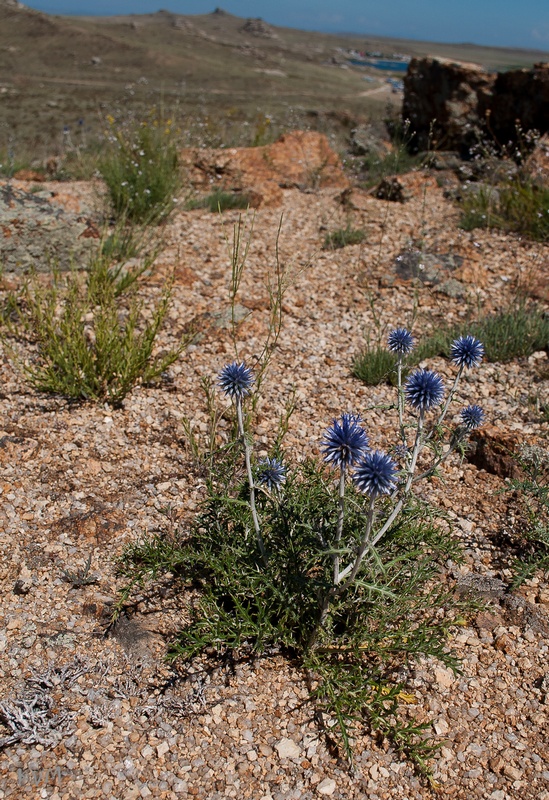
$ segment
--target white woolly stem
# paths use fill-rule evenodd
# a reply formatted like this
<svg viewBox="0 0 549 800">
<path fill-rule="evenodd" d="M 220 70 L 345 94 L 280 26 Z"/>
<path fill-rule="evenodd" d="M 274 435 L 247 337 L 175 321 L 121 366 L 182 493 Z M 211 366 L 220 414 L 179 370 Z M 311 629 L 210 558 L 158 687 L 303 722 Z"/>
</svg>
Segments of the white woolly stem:
<svg viewBox="0 0 549 800">
<path fill-rule="evenodd" d="M 455 393 L 462 374 L 464 369 L 463 364 L 460 366 L 451 389 L 449 393 L 440 415 L 435 425 L 434 430 L 441 425 L 445 418 Z M 426 437 L 429 438 L 432 436 L 432 432 Z"/>
<path fill-rule="evenodd" d="M 397 391 L 399 423 L 400 432 L 402 443 L 407 446 L 405 429 L 404 424 L 404 393 L 402 385 L 402 356 L 399 352 L 397 364 Z"/>
<path fill-rule="evenodd" d="M 353 583 L 359 570 L 366 551 L 371 544 L 370 539 L 375 517 L 375 497 L 371 497 L 363 537 L 355 558 L 354 563 L 350 565 L 349 576 L 342 585 L 343 571 L 339 577 L 339 583 L 336 594 L 341 594 Z"/>
<path fill-rule="evenodd" d="M 255 487 L 251 464 L 251 448 L 246 436 L 243 419 L 242 402 L 242 397 L 236 397 L 236 403 L 238 426 L 239 434 L 242 440 L 244 448 L 246 468 L 248 480 L 250 504 L 256 537 L 263 562 L 267 565 L 267 554 L 261 534 L 259 521 L 256 508 L 255 497 Z"/>
<path fill-rule="evenodd" d="M 339 512 L 336 533 L 335 546 L 338 550 L 341 541 L 343 529 L 345 505 L 345 466 L 343 463 L 340 469 L 339 492 Z M 340 556 L 336 553 L 333 560 L 333 585 L 336 586 L 339 581 Z"/>
</svg>

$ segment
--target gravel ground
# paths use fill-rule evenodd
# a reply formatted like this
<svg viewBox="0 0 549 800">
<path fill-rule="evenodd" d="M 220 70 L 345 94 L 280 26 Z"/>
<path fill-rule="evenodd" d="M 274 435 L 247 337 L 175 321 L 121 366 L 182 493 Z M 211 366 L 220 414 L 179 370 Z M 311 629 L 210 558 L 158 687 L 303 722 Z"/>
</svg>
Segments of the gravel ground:
<svg viewBox="0 0 549 800">
<path fill-rule="evenodd" d="M 187 617 L 188 597 L 139 596 L 113 636 L 105 633 L 109 610 L 120 584 L 112 560 L 127 542 L 191 517 L 203 495 L 183 429 L 186 417 L 203 443 L 208 419 L 199 379 L 214 376 L 235 354 L 228 321 L 229 258 L 227 250 L 238 216 L 197 211 L 176 213 L 165 230 L 165 248 L 143 291 L 149 301 L 159 296 L 164 279 L 175 269 L 173 304 L 159 346 L 168 347 L 186 330 L 199 333 L 159 387 L 136 387 L 119 410 L 92 404 L 76 406 L 32 391 L 14 365 L 13 351 L 4 346 L 0 364 L 0 533 L 2 602 L 0 637 L 0 701 L 3 716 L 18 720 L 19 738 L 0 728 L 0 798 L 251 798 L 255 800 L 302 800 L 319 797 L 423 800 L 434 793 L 392 749 L 364 732 L 357 740 L 354 773 L 329 750 L 317 727 L 300 668 L 276 653 L 252 663 L 165 665 L 166 641 Z M 289 426 L 285 449 L 295 460 L 317 454 L 324 428 L 343 411 L 361 412 L 374 446 L 389 446 L 397 419 L 382 407 L 392 399 L 390 387 L 366 387 L 350 375 L 351 363 L 367 337 L 414 319 L 414 331 L 427 331 L 443 321 L 463 320 L 471 306 L 488 311 L 504 307 L 520 285 L 535 293 L 548 284 L 547 249 L 500 233 L 460 231 L 456 211 L 433 178 L 413 174 L 402 179 L 409 198 L 405 204 L 387 203 L 355 191 L 344 206 L 334 189 L 308 193 L 285 189 L 283 208 L 257 210 L 238 303 L 241 318 L 236 335 L 239 357 L 251 360 L 261 349 L 268 327 L 268 276 L 273 273 L 279 224 L 279 263 L 288 278 L 281 334 L 258 409 L 257 447 L 266 454 L 282 405 L 295 394 L 297 406 Z M 420 661 L 410 681 L 417 717 L 433 720 L 433 736 L 444 744 L 434 761 L 434 777 L 444 798 L 505 800 L 549 799 L 547 749 L 549 689 L 549 585 L 541 573 L 525 584 L 512 604 L 497 593 L 498 581 L 511 578 L 499 535 L 510 527 L 511 500 L 500 494 L 504 480 L 451 457 L 442 477 L 422 486 L 422 496 L 445 509 L 452 524 L 448 532 L 465 543 L 465 562 L 454 577 L 487 578 L 490 607 L 457 631 L 452 644 L 463 665 L 457 677 L 433 660 Z M 549 397 L 546 352 L 508 365 L 484 363 L 463 381 L 461 399 L 484 405 L 493 434 L 547 447 L 548 428 L 527 400 L 534 392 Z M 333 252 L 320 249 L 326 232 L 350 221 L 368 232 L 364 243 Z M 402 257 L 418 251 L 430 270 L 415 282 L 398 277 Z M 63 187 L 71 209 L 92 204 L 93 186 Z M 73 588 L 62 575 L 84 569 L 88 557 L 95 584 Z M 449 380 L 453 370 L 440 358 L 430 363 Z M 4 290 L 18 283 L 12 275 L 4 278 Z"/>
</svg>

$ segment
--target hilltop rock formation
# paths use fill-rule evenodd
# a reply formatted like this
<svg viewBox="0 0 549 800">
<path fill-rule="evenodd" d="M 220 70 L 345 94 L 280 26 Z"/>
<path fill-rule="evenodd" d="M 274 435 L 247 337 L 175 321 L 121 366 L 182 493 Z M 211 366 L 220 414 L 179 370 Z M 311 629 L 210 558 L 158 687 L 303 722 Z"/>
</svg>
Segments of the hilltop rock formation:
<svg viewBox="0 0 549 800">
<path fill-rule="evenodd" d="M 250 34 L 257 37 L 271 39 L 278 38 L 278 36 L 270 25 L 260 18 L 251 18 L 246 20 L 245 24 L 240 29 L 242 32 Z"/>
<path fill-rule="evenodd" d="M 314 132 L 294 131 L 284 135 L 273 144 L 261 147 L 218 149 L 187 148 L 180 153 L 180 162 L 194 188 L 200 191 L 210 191 L 217 189 L 239 192 L 247 195 L 252 206 L 277 205 L 282 201 L 282 189 L 296 187 L 303 190 L 322 187 L 346 188 L 349 184 L 337 155 L 331 148 L 325 135 Z"/>
<path fill-rule="evenodd" d="M 500 146 L 519 142 L 522 133 L 534 129 L 543 134 L 549 131 L 549 64 L 538 63 L 531 69 L 514 70 L 504 73 L 490 73 L 478 65 L 435 58 L 414 58 L 410 63 L 404 82 L 403 120 L 409 120 L 413 148 L 417 150 L 435 149 L 459 151 L 462 156 L 469 156 L 471 146 L 486 139 Z"/>
</svg>

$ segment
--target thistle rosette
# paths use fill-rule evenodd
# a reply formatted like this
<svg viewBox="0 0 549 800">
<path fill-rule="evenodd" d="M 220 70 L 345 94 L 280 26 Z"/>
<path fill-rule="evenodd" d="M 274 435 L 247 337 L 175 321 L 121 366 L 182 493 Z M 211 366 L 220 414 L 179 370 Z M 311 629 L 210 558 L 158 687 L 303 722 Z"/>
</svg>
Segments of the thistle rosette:
<svg viewBox="0 0 549 800">
<path fill-rule="evenodd" d="M 440 375 L 434 371 L 423 369 L 418 369 L 411 374 L 406 382 L 405 387 L 406 400 L 412 407 L 421 412 L 427 411 L 441 404 L 444 396 L 444 386 L 443 381 Z"/>
<path fill-rule="evenodd" d="M 264 485 L 270 490 L 280 490 L 286 479 L 287 468 L 278 458 L 267 458 L 258 463 L 257 481 L 259 485 Z"/>
<path fill-rule="evenodd" d="M 218 379 L 218 383 L 224 394 L 234 399 L 240 400 L 249 394 L 255 379 L 252 370 L 246 366 L 245 362 L 239 362 L 234 361 L 223 368 L 220 373 Z"/>
<path fill-rule="evenodd" d="M 348 413 L 344 413 L 339 421 L 335 419 L 326 432 L 321 447 L 326 462 L 333 466 L 344 469 L 355 464 L 369 447 L 369 441 L 366 433 L 360 425 L 361 420 L 360 416 Z"/>
<path fill-rule="evenodd" d="M 452 343 L 450 356 L 453 363 L 460 367 L 472 368 L 479 365 L 484 355 L 484 345 L 477 339 L 470 335 L 465 336 L 461 336 Z"/>
<path fill-rule="evenodd" d="M 471 431 L 477 429 L 484 423 L 485 417 L 485 411 L 479 406 L 475 404 L 462 409 L 460 413 L 461 421 L 467 431 Z"/>
<path fill-rule="evenodd" d="M 413 350 L 414 344 L 414 339 L 411 333 L 406 328 L 397 328 L 389 333 L 387 341 L 389 350 L 394 353 L 401 356 L 408 355 Z"/>
<path fill-rule="evenodd" d="M 381 450 L 376 450 L 364 454 L 354 469 L 353 481 L 359 490 L 373 499 L 383 495 L 391 494 L 396 487 L 397 466 L 393 459 Z"/>
</svg>

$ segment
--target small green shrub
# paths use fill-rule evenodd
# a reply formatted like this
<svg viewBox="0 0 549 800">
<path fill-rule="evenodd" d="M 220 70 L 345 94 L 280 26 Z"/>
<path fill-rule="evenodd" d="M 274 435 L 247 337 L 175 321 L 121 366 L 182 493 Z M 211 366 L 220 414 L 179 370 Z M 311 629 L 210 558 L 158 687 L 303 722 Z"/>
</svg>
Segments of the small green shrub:
<svg viewBox="0 0 549 800">
<path fill-rule="evenodd" d="M 167 286 L 147 322 L 142 314 L 143 306 L 135 291 L 124 295 L 129 286 L 134 287 L 140 270 L 121 274 L 120 266 L 98 253 L 91 260 L 89 271 L 85 276 L 74 272 L 66 276 L 55 275 L 52 285 L 44 286 L 35 275 L 27 284 L 20 301 L 9 304 L 11 333 L 21 330 L 37 347 L 37 358 L 24 367 L 27 376 L 33 386 L 40 391 L 55 393 L 77 400 L 106 401 L 117 407 L 136 383 L 153 381 L 178 358 L 186 343 L 161 356 L 153 356 L 156 337 L 167 315 L 172 287 Z"/>
<path fill-rule="evenodd" d="M 536 306 L 520 302 L 505 311 L 482 318 L 476 322 L 471 323 L 468 327 L 472 334 L 481 340 L 485 344 L 486 358 L 492 362 L 507 362 L 514 358 L 527 356 L 536 351 L 549 349 L 549 315 Z"/>
<path fill-rule="evenodd" d="M 479 227 L 486 228 L 496 228 L 525 235 L 535 240 L 542 241 L 549 241 L 549 189 L 541 187 L 530 181 L 517 179 L 491 189 L 482 190 L 475 194 L 464 199 L 462 205 L 461 227 L 468 231 Z"/>
<path fill-rule="evenodd" d="M 0 149 L 0 177 L 11 179 L 14 174 L 20 170 L 36 169 L 33 165 L 32 156 L 28 153 L 15 152 L 13 146 L 6 149 Z"/>
<path fill-rule="evenodd" d="M 233 209 L 246 210 L 250 204 L 250 199 L 246 194 L 240 193 L 229 192 L 218 189 L 204 197 L 191 200 L 187 202 L 187 208 L 191 210 L 199 208 L 204 208 L 208 209 L 212 212 L 221 212 Z"/>
<path fill-rule="evenodd" d="M 101 160 L 99 168 L 107 187 L 115 216 L 139 223 L 156 223 L 165 218 L 173 208 L 175 196 L 181 185 L 178 167 L 177 150 L 171 122 L 153 118 L 131 127 L 117 127 L 111 116 L 108 120 L 111 127 L 110 146 L 105 157 Z"/>
<path fill-rule="evenodd" d="M 379 345 L 374 348 L 366 347 L 356 358 L 353 364 L 352 370 L 352 374 L 369 386 L 378 385 L 385 382 L 394 384 L 394 380 L 397 362 L 397 357 L 383 346 Z"/>
<path fill-rule="evenodd" d="M 394 151 L 384 155 L 372 154 L 367 156 L 362 163 L 362 170 L 367 174 L 363 184 L 366 189 L 378 185 L 385 177 L 401 174 L 405 174 L 422 166 L 422 157 L 409 153 L 405 146 L 400 145 Z"/>
<path fill-rule="evenodd" d="M 485 357 L 487 361 L 504 363 L 516 358 L 527 356 L 538 350 L 543 350 L 549 348 L 549 316 L 538 307 L 519 300 L 504 311 L 482 317 L 466 325 L 471 334 L 483 342 L 485 349 Z M 463 325 L 458 326 L 442 326 L 420 343 L 412 355 L 413 363 L 418 363 L 422 360 L 436 356 L 449 356 L 452 341 L 461 334 Z"/>
<path fill-rule="evenodd" d="M 539 350 L 549 350 L 549 315 L 534 304 L 529 305 L 522 301 L 518 301 L 504 311 L 483 317 L 476 321 L 468 323 L 467 330 L 484 344 L 486 361 L 504 363 L 516 358 L 528 356 Z M 352 374 L 368 385 L 378 385 L 384 382 L 394 384 L 397 359 L 387 348 L 380 345 L 373 347 L 369 345 L 356 357 L 352 367 Z M 411 367 L 436 356 L 449 357 L 452 343 L 462 332 L 463 325 L 453 327 L 442 325 L 427 337 L 418 341 L 414 349 L 406 358 L 406 366 Z"/>
<path fill-rule="evenodd" d="M 366 233 L 363 229 L 353 228 L 349 224 L 344 228 L 340 228 L 326 234 L 323 245 L 323 250 L 334 250 L 343 248 L 347 246 L 361 243 L 366 238 Z"/>
</svg>

